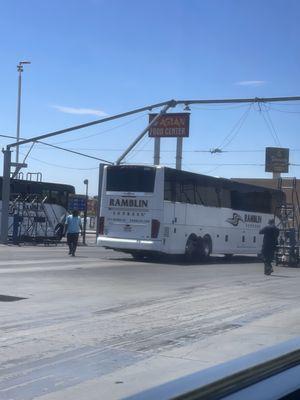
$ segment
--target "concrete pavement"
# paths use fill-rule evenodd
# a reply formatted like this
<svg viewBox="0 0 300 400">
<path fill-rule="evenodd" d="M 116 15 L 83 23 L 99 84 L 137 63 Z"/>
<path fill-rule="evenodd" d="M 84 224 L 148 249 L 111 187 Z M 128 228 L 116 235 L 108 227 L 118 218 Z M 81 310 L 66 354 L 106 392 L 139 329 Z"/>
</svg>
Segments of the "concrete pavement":
<svg viewBox="0 0 300 400">
<path fill-rule="evenodd" d="M 300 329 L 299 294 L 300 270 L 276 267 L 274 275 L 270 277 L 263 276 L 263 265 L 254 259 L 239 257 L 230 263 L 215 257 L 209 265 L 185 265 L 181 263 L 146 263 L 136 262 L 121 254 L 92 247 L 80 247 L 76 258 L 68 257 L 65 246 L 51 247 L 27 247 L 0 246 L 0 307 L 1 322 L 0 333 L 0 400 L 26 400 L 33 399 L 48 400 L 117 399 L 177 377 L 199 370 L 299 335 Z M 25 299 L 12 302 L 14 296 Z"/>
</svg>

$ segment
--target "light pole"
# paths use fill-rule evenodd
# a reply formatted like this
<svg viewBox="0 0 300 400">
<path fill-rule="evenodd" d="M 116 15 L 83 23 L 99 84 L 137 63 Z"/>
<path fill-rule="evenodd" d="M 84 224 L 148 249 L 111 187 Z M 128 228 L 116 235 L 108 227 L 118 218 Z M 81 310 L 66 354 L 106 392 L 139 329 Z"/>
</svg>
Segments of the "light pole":
<svg viewBox="0 0 300 400">
<path fill-rule="evenodd" d="M 86 179 L 82 182 L 86 185 L 86 191 L 85 196 L 86 194 L 85 202 L 84 219 L 83 236 L 83 243 L 85 246 L 86 242 L 86 230 L 87 218 L 87 214 L 88 196 L 88 183 L 89 183 L 88 179 Z"/>
<path fill-rule="evenodd" d="M 18 143 L 20 139 L 20 123 L 21 103 L 21 99 L 22 83 L 22 79 L 23 65 L 27 64 L 31 64 L 31 62 L 29 61 L 20 61 L 18 65 L 17 66 L 17 70 L 19 74 L 18 79 L 18 93 L 17 112 L 17 126 L 16 137 Z M 17 144 L 16 149 L 16 163 L 20 162 L 19 161 L 19 147 Z"/>
</svg>

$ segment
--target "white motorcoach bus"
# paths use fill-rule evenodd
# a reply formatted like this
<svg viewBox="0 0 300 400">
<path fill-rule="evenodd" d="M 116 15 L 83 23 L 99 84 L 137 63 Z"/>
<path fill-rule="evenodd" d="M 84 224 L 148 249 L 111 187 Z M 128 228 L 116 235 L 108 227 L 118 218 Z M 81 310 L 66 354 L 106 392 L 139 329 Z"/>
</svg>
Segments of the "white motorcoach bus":
<svg viewBox="0 0 300 400">
<path fill-rule="evenodd" d="M 259 231 L 273 216 L 283 200 L 284 195 L 281 191 L 237 182 L 227 179 L 217 178 L 160 166 L 126 165 L 122 166 L 108 166 L 104 168 L 99 226 L 98 246 L 130 253 L 137 258 L 155 254 L 185 254 L 187 258 L 207 258 L 211 253 L 229 255 L 235 254 L 258 254 L 262 244 L 262 238 Z"/>
</svg>

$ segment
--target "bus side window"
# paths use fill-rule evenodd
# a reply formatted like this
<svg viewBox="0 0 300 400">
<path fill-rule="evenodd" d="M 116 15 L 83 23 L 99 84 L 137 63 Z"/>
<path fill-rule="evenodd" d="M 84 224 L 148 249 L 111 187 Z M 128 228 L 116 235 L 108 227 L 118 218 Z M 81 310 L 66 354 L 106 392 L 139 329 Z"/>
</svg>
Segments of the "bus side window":
<svg viewBox="0 0 300 400">
<path fill-rule="evenodd" d="M 204 202 L 202 197 L 201 190 L 202 189 L 199 183 L 196 183 L 195 188 L 195 200 L 196 204 L 203 205 L 204 205 Z"/>
<path fill-rule="evenodd" d="M 199 187 L 198 185 L 198 192 L 200 192 L 202 201 L 205 206 L 214 207 L 219 207 L 218 195 L 215 187 L 211 186 L 205 186 Z"/>
<path fill-rule="evenodd" d="M 182 198 L 183 201 L 188 203 L 195 204 L 195 185 L 193 181 L 188 181 L 186 182 L 182 182 L 181 188 Z"/>
<path fill-rule="evenodd" d="M 169 180 L 165 180 L 164 187 L 164 200 L 173 202 L 177 202 L 181 201 L 180 187 L 179 182 L 177 182 L 173 179 L 167 179 Z"/>
<path fill-rule="evenodd" d="M 175 181 L 174 184 L 174 191 L 173 195 L 174 200 L 172 200 L 176 202 L 180 202 L 182 201 L 181 192 L 181 185 L 179 181 Z"/>
<path fill-rule="evenodd" d="M 50 198 L 49 202 L 56 204 L 60 204 L 59 205 L 62 203 L 61 200 L 61 196 L 62 198 L 61 193 L 57 190 L 51 190 L 50 194 Z"/>
<path fill-rule="evenodd" d="M 248 192 L 231 191 L 231 198 L 232 208 L 234 209 L 252 212 L 256 212 L 269 213 L 271 212 L 271 196 L 269 192 L 265 191 L 246 191 Z"/>
<path fill-rule="evenodd" d="M 227 208 L 231 208 L 230 190 L 222 188 L 219 192 L 219 194 L 220 200 L 219 198 L 220 203 L 220 207 Z"/>
<path fill-rule="evenodd" d="M 66 209 L 67 209 L 68 205 L 68 191 L 64 191 L 63 193 L 61 205 Z"/>
<path fill-rule="evenodd" d="M 164 200 L 171 201 L 172 201 L 172 183 L 169 179 L 168 181 L 165 181 L 164 186 Z"/>
</svg>

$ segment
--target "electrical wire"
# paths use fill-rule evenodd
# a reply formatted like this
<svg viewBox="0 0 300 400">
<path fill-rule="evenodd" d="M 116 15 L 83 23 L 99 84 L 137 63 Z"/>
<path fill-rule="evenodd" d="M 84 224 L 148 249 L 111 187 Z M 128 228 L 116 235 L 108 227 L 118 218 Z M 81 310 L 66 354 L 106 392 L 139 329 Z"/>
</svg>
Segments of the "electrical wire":
<svg viewBox="0 0 300 400">
<path fill-rule="evenodd" d="M 52 148 L 57 149 L 74 154 L 82 156 L 88 158 L 94 159 L 100 161 L 102 161 L 109 164 L 114 164 L 110 161 L 106 160 L 96 157 L 88 155 L 84 153 L 83 153 L 68 149 L 45 142 L 41 141 L 31 142 L 33 143 L 39 143 L 43 145 L 48 146 Z M 14 136 L 4 135 L 0 135 L 0 137 L 11 138 L 15 138 Z M 33 147 L 31 143 L 30 149 Z M 22 139 L 20 140 L 26 140 L 24 139 L 20 138 Z"/>
<path fill-rule="evenodd" d="M 247 118 L 252 107 L 252 102 L 247 108 L 246 110 L 239 119 L 234 125 L 233 127 L 223 140 L 220 146 L 219 146 L 216 148 L 222 150 L 226 147 L 235 139 L 243 125 Z"/>
<path fill-rule="evenodd" d="M 69 167 L 52 163 L 47 162 L 43 160 L 38 159 L 34 157 L 30 156 L 30 159 L 41 163 L 47 165 L 54 167 L 63 169 L 78 170 L 95 170 L 99 169 L 99 166 L 95 167 L 87 168 L 85 168 Z M 23 155 L 25 154 L 23 153 L 19 153 Z"/>
<path fill-rule="evenodd" d="M 141 151 L 146 147 L 151 140 L 153 138 L 150 138 L 146 136 L 145 135 L 141 142 L 139 142 L 140 149 L 139 147 L 134 149 L 133 153 L 126 158 L 126 162 L 128 162 L 128 160 L 130 160 L 134 157 Z"/>
<path fill-rule="evenodd" d="M 275 103 L 276 105 L 285 106 L 300 106 L 299 100 L 289 100 L 289 102 L 277 102 Z M 270 103 L 270 102 L 267 104 L 274 104 L 274 103 Z"/>
<path fill-rule="evenodd" d="M 271 109 L 271 110 L 283 113 L 294 114 L 300 114 L 300 111 L 292 111 L 282 110 L 275 107 L 271 107 L 270 105 L 269 109 Z"/>
<path fill-rule="evenodd" d="M 88 148 L 76 147 L 72 147 L 68 149 L 69 151 L 74 150 L 80 149 L 86 151 L 91 151 L 112 152 L 123 152 L 126 150 L 124 149 L 112 149 L 106 148 L 102 149 L 98 148 Z M 218 154 L 223 153 L 253 153 L 264 152 L 265 150 L 266 149 L 246 150 L 241 149 L 239 150 L 223 150 Z M 183 153 L 204 153 L 215 154 L 211 149 L 209 150 L 200 149 L 197 149 L 193 150 L 183 150 Z M 141 149 L 138 151 L 143 152 L 153 152 L 153 149 Z M 174 153 L 174 150 L 162 150 L 159 152 L 164 153 Z M 300 149 L 290 149 L 290 151 L 300 151 Z M 43 150 L 43 146 L 35 146 L 38 148 Z M 26 145 L 24 145 L 25 149 Z M 55 146 L 53 146 L 54 148 L 55 150 Z"/>
<path fill-rule="evenodd" d="M 281 145 L 278 133 L 276 128 L 275 127 L 272 119 L 268 108 L 266 108 L 266 114 L 270 124 L 277 139 L 278 143 L 280 146 L 281 148 Z"/>
<path fill-rule="evenodd" d="M 182 165 L 201 166 L 215 166 L 219 167 L 226 166 L 263 166 L 266 164 L 260 163 L 224 163 L 220 164 L 216 163 L 182 163 Z M 173 163 L 162 163 L 162 165 L 174 165 L 174 161 Z M 153 165 L 153 163 L 143 163 L 143 165 Z M 127 163 L 130 164 L 132 163 Z"/>
<path fill-rule="evenodd" d="M 277 133 L 274 129 L 274 128 L 273 124 L 268 121 L 270 120 L 266 118 L 265 113 L 267 113 L 267 111 L 260 110 L 260 112 L 259 112 L 265 122 L 266 125 L 274 141 L 275 145 L 281 147 L 281 146 Z"/>
<path fill-rule="evenodd" d="M 207 171 L 204 171 L 204 174 L 210 174 L 214 172 L 220 168 L 220 166 L 216 166 L 218 167 L 214 167 L 214 168 Z M 186 165 L 185 163 L 184 165 Z"/>
<path fill-rule="evenodd" d="M 55 142 L 55 144 L 60 144 L 67 143 L 84 140 L 89 138 L 102 135 L 108 132 L 110 132 L 121 127 L 128 125 L 134 122 L 139 119 L 148 115 L 148 113 L 144 113 L 133 119 L 122 124 L 117 125 L 111 128 L 109 128 L 103 131 L 99 132 L 86 136 L 80 138 L 67 140 L 59 142 Z"/>
<path fill-rule="evenodd" d="M 202 110 L 217 111 L 221 111 L 233 109 L 245 108 L 249 106 L 246 104 L 235 106 L 222 107 L 217 108 L 217 105 L 215 109 L 214 107 L 210 108 L 211 107 L 211 103 L 209 106 L 210 107 L 197 107 L 193 105 L 189 105 L 190 109 Z"/>
</svg>

